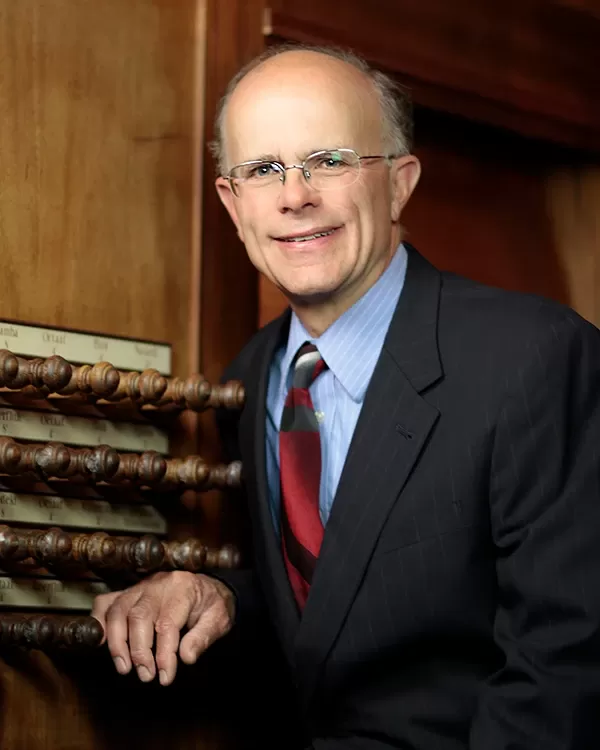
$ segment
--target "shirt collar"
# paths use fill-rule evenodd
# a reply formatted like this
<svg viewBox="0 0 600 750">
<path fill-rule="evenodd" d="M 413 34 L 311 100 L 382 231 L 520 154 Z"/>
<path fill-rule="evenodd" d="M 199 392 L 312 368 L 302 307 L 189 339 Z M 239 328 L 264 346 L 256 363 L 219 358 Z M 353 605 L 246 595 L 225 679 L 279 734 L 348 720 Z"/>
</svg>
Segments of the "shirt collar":
<svg viewBox="0 0 600 750">
<path fill-rule="evenodd" d="M 292 312 L 287 344 L 281 364 L 283 387 L 287 388 L 288 376 L 293 359 L 299 347 L 307 341 L 315 344 L 333 374 L 356 403 L 362 401 L 381 351 L 386 334 L 403 287 L 407 264 L 407 251 L 402 243 L 383 274 L 368 291 L 318 338 L 310 336 L 296 315 Z"/>
</svg>

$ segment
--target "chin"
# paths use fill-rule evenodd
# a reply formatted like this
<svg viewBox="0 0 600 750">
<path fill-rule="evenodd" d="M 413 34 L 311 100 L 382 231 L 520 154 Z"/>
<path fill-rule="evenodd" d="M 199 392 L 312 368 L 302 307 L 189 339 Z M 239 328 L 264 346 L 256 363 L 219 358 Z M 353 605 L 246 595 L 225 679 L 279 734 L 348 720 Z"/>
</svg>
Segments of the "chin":
<svg viewBox="0 0 600 750">
<path fill-rule="evenodd" d="M 283 288 L 282 290 L 291 303 L 301 306 L 307 306 L 321 303 L 334 293 L 334 288 L 322 285 L 296 285 L 291 288 Z"/>
<path fill-rule="evenodd" d="M 284 295 L 293 303 L 308 305 L 319 302 L 336 293 L 342 282 L 337 274 L 324 274 L 322 268 L 320 274 L 315 268 L 313 273 L 305 269 L 298 269 L 294 270 L 287 268 L 285 274 L 271 276 L 272 280 Z"/>
</svg>

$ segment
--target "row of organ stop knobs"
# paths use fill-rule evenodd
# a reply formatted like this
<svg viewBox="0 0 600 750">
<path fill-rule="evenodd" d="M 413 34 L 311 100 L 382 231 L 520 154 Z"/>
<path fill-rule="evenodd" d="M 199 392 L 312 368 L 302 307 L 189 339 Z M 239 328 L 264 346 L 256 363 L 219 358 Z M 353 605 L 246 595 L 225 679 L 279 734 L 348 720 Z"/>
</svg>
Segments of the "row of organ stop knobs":
<svg viewBox="0 0 600 750">
<path fill-rule="evenodd" d="M 238 380 L 212 386 L 201 374 L 184 379 L 163 377 L 158 371 L 121 372 L 105 361 L 92 365 L 74 366 L 61 357 L 27 359 L 0 349 L 0 388 L 38 397 L 57 396 L 89 402 L 120 402 L 128 400 L 147 414 L 154 409 L 170 408 L 200 411 L 210 408 L 242 409 L 245 396 L 243 385 Z M 85 570 L 100 574 L 128 572 L 141 575 L 161 570 L 183 570 L 196 572 L 207 569 L 238 567 L 240 554 L 232 544 L 212 549 L 195 538 L 178 541 L 164 541 L 155 536 L 116 536 L 103 532 L 88 533 L 68 532 L 59 528 L 29 529 L 0 525 L 0 565 L 7 570 L 25 561 L 60 574 Z M 58 443 L 22 443 L 10 437 L 0 437 L 0 473 L 7 475 L 28 475 L 41 480 L 80 481 L 118 486 L 159 490 L 187 489 L 202 491 L 217 488 L 235 488 L 241 485 L 241 463 L 207 465 L 202 457 L 168 458 L 154 451 L 122 453 L 107 445 L 90 448 L 74 448 Z M 91 616 L 76 614 L 9 613 L 0 613 L 0 644 L 40 649 L 90 647 L 98 646 L 103 638 L 102 626 Z"/>
</svg>

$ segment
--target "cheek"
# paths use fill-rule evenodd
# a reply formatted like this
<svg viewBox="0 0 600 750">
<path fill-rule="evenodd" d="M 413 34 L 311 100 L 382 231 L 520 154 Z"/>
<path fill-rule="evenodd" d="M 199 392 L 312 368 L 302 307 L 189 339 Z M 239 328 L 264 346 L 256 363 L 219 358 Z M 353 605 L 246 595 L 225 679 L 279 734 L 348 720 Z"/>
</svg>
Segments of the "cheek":
<svg viewBox="0 0 600 750">
<path fill-rule="evenodd" d="M 353 216 L 355 221 L 360 225 L 362 231 L 372 231 L 371 227 L 387 216 L 389 221 L 389 207 L 386 215 L 386 204 L 389 198 L 389 191 L 386 186 L 382 185 L 380 180 L 366 180 L 356 184 L 352 193 L 346 199 L 348 212 Z"/>
<path fill-rule="evenodd" d="M 356 213 L 356 207 L 355 202 L 347 192 L 331 190 L 333 191 L 322 192 L 321 196 L 324 213 L 331 216 L 332 219 L 347 221 L 351 218 L 353 213 Z"/>
<path fill-rule="evenodd" d="M 380 236 L 390 230 L 392 210 L 391 203 L 391 197 L 389 189 L 389 184 L 382 184 L 372 185 L 370 189 L 365 190 L 360 203 L 361 223 L 365 231 L 367 231 L 372 235 Z"/>
<path fill-rule="evenodd" d="M 238 231 L 244 243 L 256 243 L 258 239 L 265 235 L 266 227 L 266 220 L 262 213 L 260 204 L 254 203 L 247 201 L 244 205 L 244 209 L 238 212 Z"/>
</svg>

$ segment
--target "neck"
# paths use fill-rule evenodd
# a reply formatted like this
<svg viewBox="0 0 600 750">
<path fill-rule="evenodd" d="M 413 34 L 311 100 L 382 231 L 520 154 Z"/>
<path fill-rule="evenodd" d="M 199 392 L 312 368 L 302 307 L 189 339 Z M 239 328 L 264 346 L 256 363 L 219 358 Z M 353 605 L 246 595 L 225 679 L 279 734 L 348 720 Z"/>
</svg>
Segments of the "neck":
<svg viewBox="0 0 600 750">
<path fill-rule="evenodd" d="M 328 300 L 321 303 L 311 303 L 304 305 L 292 301 L 291 306 L 305 329 L 312 337 L 317 338 L 321 336 L 344 312 L 352 306 L 356 300 L 351 301 L 346 304 L 341 304 L 339 300 L 333 301 Z"/>
</svg>

